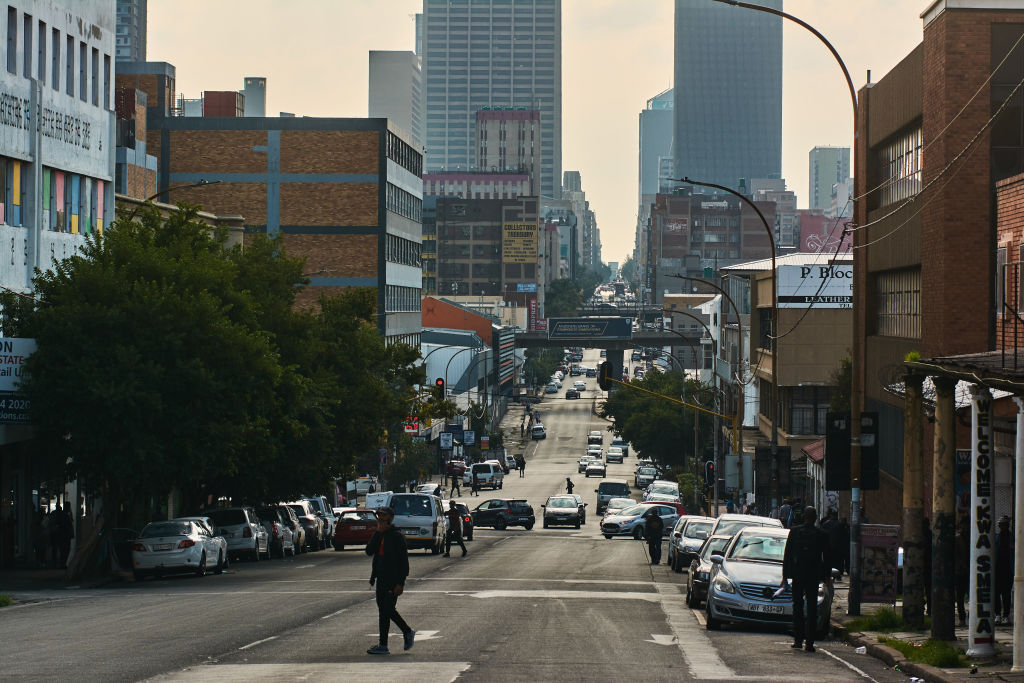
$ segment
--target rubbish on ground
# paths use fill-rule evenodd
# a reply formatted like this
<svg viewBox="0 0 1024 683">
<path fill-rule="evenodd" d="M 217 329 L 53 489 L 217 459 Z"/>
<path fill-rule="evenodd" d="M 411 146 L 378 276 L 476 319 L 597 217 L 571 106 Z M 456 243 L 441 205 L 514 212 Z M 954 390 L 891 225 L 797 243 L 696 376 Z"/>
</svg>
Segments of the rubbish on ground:
<svg viewBox="0 0 1024 683">
<path fill-rule="evenodd" d="M 855 649 L 855 653 L 860 654 L 865 654 L 867 653 L 866 646 L 861 646 L 856 648 Z"/>
</svg>

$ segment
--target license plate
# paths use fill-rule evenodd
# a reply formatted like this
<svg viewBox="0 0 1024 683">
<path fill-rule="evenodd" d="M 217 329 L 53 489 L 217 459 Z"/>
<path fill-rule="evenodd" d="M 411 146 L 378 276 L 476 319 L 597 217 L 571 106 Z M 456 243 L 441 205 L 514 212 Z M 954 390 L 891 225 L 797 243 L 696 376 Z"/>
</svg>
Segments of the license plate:
<svg viewBox="0 0 1024 683">
<path fill-rule="evenodd" d="M 754 612 L 759 612 L 769 614 L 784 614 L 784 605 L 770 605 L 754 603 L 749 604 L 749 611 Z"/>
<path fill-rule="evenodd" d="M 351 525 L 350 530 L 356 531 L 354 530 L 366 530 L 367 527 L 365 525 L 361 525 L 359 526 L 352 526 Z"/>
<path fill-rule="evenodd" d="M 152 546 L 154 551 L 163 550 L 170 550 L 173 546 L 173 544 L 156 544 Z"/>
<path fill-rule="evenodd" d="M 415 535 L 417 531 L 418 530 L 410 529 L 402 529 L 401 532 L 405 535 Z"/>
</svg>

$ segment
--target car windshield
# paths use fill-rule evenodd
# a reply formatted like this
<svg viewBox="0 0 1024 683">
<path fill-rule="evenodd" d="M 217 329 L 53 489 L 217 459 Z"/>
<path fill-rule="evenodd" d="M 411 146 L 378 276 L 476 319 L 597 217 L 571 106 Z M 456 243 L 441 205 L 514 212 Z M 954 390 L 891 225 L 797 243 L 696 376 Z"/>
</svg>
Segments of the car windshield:
<svg viewBox="0 0 1024 683">
<path fill-rule="evenodd" d="M 394 496 L 390 502 L 396 516 L 432 516 L 432 509 L 429 497 L 420 495 L 405 496 Z"/>
<path fill-rule="evenodd" d="M 190 524 L 186 522 L 169 522 L 152 523 L 146 526 L 141 533 L 141 537 L 146 538 L 169 536 L 184 536 L 190 533 Z"/>
<path fill-rule="evenodd" d="M 687 538 L 700 539 L 706 539 L 713 525 L 713 522 L 705 521 L 696 521 L 688 524 L 684 532 L 684 536 Z"/>
<path fill-rule="evenodd" d="M 608 501 L 608 508 L 623 509 L 630 506 L 634 505 L 635 501 L 631 499 L 614 498 Z"/>
<path fill-rule="evenodd" d="M 761 526 L 748 520 L 733 520 L 731 521 L 725 521 L 721 522 L 715 532 L 716 534 L 733 535 L 744 528 L 751 526 Z"/>
<path fill-rule="evenodd" d="M 292 509 L 297 516 L 302 517 L 307 515 L 306 511 L 302 505 L 295 504 L 287 506 Z"/>
<path fill-rule="evenodd" d="M 637 505 L 623 510 L 618 514 L 625 516 L 638 516 L 642 515 L 649 510 L 653 508 L 648 505 Z"/>
<path fill-rule="evenodd" d="M 678 495 L 678 488 L 667 484 L 663 485 L 656 485 L 651 487 L 650 493 L 654 494 L 669 495 Z"/>
<path fill-rule="evenodd" d="M 375 513 L 371 511 L 353 511 L 342 514 L 341 521 L 358 522 L 376 522 L 377 518 Z"/>
<path fill-rule="evenodd" d="M 652 476 L 656 475 L 656 469 L 648 467 L 644 467 L 639 470 L 639 474 L 642 475 Z"/>
<path fill-rule="evenodd" d="M 578 506 L 575 500 L 566 498 L 554 498 L 549 500 L 547 506 L 550 508 L 554 507 L 557 508 L 574 508 Z"/>
<path fill-rule="evenodd" d="M 248 521 L 244 511 L 240 509 L 228 509 L 224 510 L 211 510 L 208 515 L 218 526 L 226 526 L 246 524 Z"/>
<path fill-rule="evenodd" d="M 787 539 L 783 537 L 754 534 L 741 534 L 734 545 L 729 555 L 730 559 L 750 561 L 776 562 L 781 564 Z"/>
<path fill-rule="evenodd" d="M 709 559 L 712 553 L 718 551 L 722 551 L 728 543 L 730 539 L 728 538 L 715 538 L 705 544 L 705 546 L 702 552 L 702 557 L 705 559 Z"/>
</svg>

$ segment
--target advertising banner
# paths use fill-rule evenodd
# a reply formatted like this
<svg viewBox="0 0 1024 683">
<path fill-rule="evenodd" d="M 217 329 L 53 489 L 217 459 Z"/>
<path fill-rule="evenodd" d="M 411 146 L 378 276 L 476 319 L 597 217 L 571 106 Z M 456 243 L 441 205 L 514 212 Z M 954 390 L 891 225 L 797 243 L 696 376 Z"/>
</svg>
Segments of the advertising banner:
<svg viewBox="0 0 1024 683">
<path fill-rule="evenodd" d="M 513 263 L 536 263 L 538 259 L 538 225 L 530 223 L 504 223 L 502 227 L 502 262 L 506 264 Z"/>
<path fill-rule="evenodd" d="M 795 265 L 778 267 L 778 308 L 852 308 L 853 278 L 853 264 L 821 265 Z"/>
<path fill-rule="evenodd" d="M 0 338 L 0 424 L 31 424 L 29 413 L 30 403 L 26 396 L 18 391 L 25 361 L 37 349 L 36 340 L 28 338 Z"/>
<path fill-rule="evenodd" d="M 900 526 L 894 525 L 861 524 L 861 541 L 862 593 L 861 598 L 862 602 L 895 603 L 897 584 L 897 569 Z"/>
<path fill-rule="evenodd" d="M 440 434 L 440 447 L 443 449 L 453 449 L 453 434 L 449 432 L 444 432 Z"/>
<path fill-rule="evenodd" d="M 476 441 L 475 436 L 475 430 L 465 430 L 464 433 L 464 445 L 469 446 L 474 446 Z"/>
<path fill-rule="evenodd" d="M 551 318 L 549 322 L 548 339 L 578 339 L 583 340 L 606 339 L 627 340 L 632 338 L 632 320 L 622 317 L 590 317 L 586 318 Z"/>
<path fill-rule="evenodd" d="M 527 328 L 529 332 L 533 332 L 537 331 L 538 305 L 538 301 L 536 296 L 528 298 L 528 326 Z"/>
</svg>

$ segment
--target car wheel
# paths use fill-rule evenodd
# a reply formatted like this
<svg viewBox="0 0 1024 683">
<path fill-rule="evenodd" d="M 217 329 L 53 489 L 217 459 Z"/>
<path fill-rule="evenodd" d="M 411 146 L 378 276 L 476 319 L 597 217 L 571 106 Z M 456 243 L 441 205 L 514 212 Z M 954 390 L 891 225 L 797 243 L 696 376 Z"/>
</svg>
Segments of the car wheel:
<svg viewBox="0 0 1024 683">
<path fill-rule="evenodd" d="M 254 562 L 258 562 L 260 559 L 260 555 L 258 550 L 258 546 L 255 546 L 250 552 L 250 561 Z"/>
<path fill-rule="evenodd" d="M 636 540 L 643 540 L 644 536 L 644 530 L 642 526 L 636 526 L 633 531 L 633 538 Z"/>
<path fill-rule="evenodd" d="M 221 553 L 218 556 L 218 561 L 216 566 L 213 572 L 218 575 L 223 574 L 225 562 L 224 561 L 224 557 Z"/>
<path fill-rule="evenodd" d="M 685 603 L 688 607 L 693 608 L 696 606 L 693 599 L 693 594 L 689 585 L 688 584 L 685 599 Z"/>
<path fill-rule="evenodd" d="M 610 534 L 604 534 L 604 537 L 609 540 L 612 539 L 612 535 Z"/>
<path fill-rule="evenodd" d="M 500 482 L 497 487 L 499 490 L 503 488 L 503 482 Z"/>
<path fill-rule="evenodd" d="M 507 523 L 503 517 L 498 517 L 495 522 L 494 528 L 498 530 L 505 530 L 507 527 Z"/>
<path fill-rule="evenodd" d="M 333 545 L 335 551 L 339 551 L 339 552 L 344 550 L 344 544 L 342 544 L 335 542 Z"/>
<path fill-rule="evenodd" d="M 706 630 L 713 631 L 720 630 L 722 623 L 718 620 L 713 618 L 711 614 L 711 606 L 709 600 L 706 615 Z"/>
<path fill-rule="evenodd" d="M 266 552 L 266 559 L 268 560 L 272 559 L 272 550 L 269 542 L 268 541 Z M 283 550 L 282 552 L 282 558 L 283 556 Z"/>
<path fill-rule="evenodd" d="M 441 550 L 441 546 L 440 542 L 438 542 L 431 546 L 430 551 L 432 555 L 436 555 L 440 554 Z"/>
<path fill-rule="evenodd" d="M 206 576 L 207 570 L 207 557 L 205 551 L 201 557 L 200 562 L 195 572 L 197 576 L 202 577 Z"/>
<path fill-rule="evenodd" d="M 531 531 L 534 525 L 533 523 L 530 523 L 525 525 L 525 530 L 529 531 L 530 529 Z"/>
<path fill-rule="evenodd" d="M 579 520 L 577 520 L 575 524 L 575 528 L 579 530 L 581 525 Z"/>
<path fill-rule="evenodd" d="M 545 520 L 543 523 L 543 528 L 548 529 L 549 527 L 549 523 Z"/>
<path fill-rule="evenodd" d="M 132 573 L 134 581 L 139 582 L 143 581 L 147 573 L 143 570 L 133 569 Z"/>
</svg>

